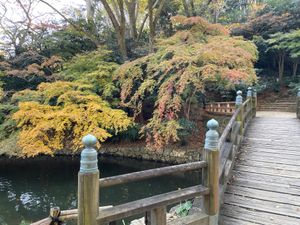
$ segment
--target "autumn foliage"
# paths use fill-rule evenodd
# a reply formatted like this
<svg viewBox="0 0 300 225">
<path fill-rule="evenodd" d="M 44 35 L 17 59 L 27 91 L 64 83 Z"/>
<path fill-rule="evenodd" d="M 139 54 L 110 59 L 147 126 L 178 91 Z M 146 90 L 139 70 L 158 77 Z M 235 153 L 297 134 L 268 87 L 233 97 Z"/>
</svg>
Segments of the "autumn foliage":
<svg viewBox="0 0 300 225">
<path fill-rule="evenodd" d="M 97 137 L 100 142 L 104 142 L 106 139 L 119 132 L 125 130 L 132 125 L 132 120 L 128 117 L 124 111 L 116 109 L 112 109 L 109 104 L 100 97 L 91 92 L 92 87 L 88 85 L 82 85 L 77 83 L 67 82 L 55 82 L 53 83 L 42 83 L 36 91 L 25 90 L 26 95 L 31 94 L 36 97 L 39 101 L 24 102 L 20 101 L 19 106 L 20 110 L 13 115 L 13 119 L 16 120 L 17 124 L 21 131 L 19 137 L 18 143 L 22 150 L 22 154 L 28 157 L 35 156 L 39 154 L 45 154 L 52 155 L 63 150 L 71 150 L 74 154 L 81 146 L 81 140 L 84 135 L 91 133 Z M 22 92 L 13 97 L 21 100 Z"/>
<path fill-rule="evenodd" d="M 179 123 L 179 118 L 184 118 L 189 119 L 190 112 L 192 104 L 197 104 L 197 100 L 199 93 L 204 93 L 206 84 L 211 83 L 226 89 L 232 89 L 239 84 L 252 85 L 256 80 L 256 76 L 253 64 L 257 58 L 257 51 L 255 46 L 251 41 L 246 41 L 239 37 L 230 37 L 222 25 L 211 24 L 199 17 L 189 18 L 178 16 L 172 19 L 173 23 L 179 26 L 178 32 L 170 38 L 160 40 L 157 46 L 157 52 L 146 56 L 125 64 L 117 71 L 116 79 L 119 83 L 121 91 L 121 97 L 122 105 L 129 108 L 133 111 L 136 118 L 142 113 L 143 105 L 148 101 L 150 96 L 154 99 L 154 107 L 152 116 L 143 127 L 142 134 L 146 136 L 148 146 L 152 148 L 159 149 L 168 144 L 179 140 L 178 132 L 182 129 Z"/>
</svg>

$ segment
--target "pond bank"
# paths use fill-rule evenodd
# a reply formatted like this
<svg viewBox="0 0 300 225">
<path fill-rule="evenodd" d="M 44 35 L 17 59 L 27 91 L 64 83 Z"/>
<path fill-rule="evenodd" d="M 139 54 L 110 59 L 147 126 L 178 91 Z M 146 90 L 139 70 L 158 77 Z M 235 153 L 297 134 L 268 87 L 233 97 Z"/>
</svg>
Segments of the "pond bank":
<svg viewBox="0 0 300 225">
<path fill-rule="evenodd" d="M 128 158 L 147 160 L 161 162 L 174 164 L 178 164 L 196 161 L 200 160 L 201 155 L 203 147 L 196 149 L 168 148 L 160 151 L 156 151 L 150 150 L 145 147 L 119 147 L 110 147 L 108 148 L 104 147 L 99 150 L 99 154 L 106 156 L 116 156 Z"/>
</svg>

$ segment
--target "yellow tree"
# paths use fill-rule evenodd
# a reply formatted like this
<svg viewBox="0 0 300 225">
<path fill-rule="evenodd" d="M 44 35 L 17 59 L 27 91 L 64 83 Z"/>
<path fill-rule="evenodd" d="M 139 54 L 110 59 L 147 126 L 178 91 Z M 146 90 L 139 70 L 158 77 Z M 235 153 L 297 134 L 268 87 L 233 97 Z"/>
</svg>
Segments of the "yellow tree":
<svg viewBox="0 0 300 225">
<path fill-rule="evenodd" d="M 18 144 L 21 147 L 23 156 L 31 157 L 40 154 L 45 154 L 52 155 L 63 150 L 73 153 L 77 151 L 81 145 L 81 138 L 88 133 L 94 134 L 100 142 L 104 142 L 108 138 L 126 129 L 133 124 L 131 120 L 124 111 L 117 109 L 112 109 L 109 104 L 100 97 L 94 94 L 90 91 L 92 87 L 88 85 L 82 85 L 77 83 L 67 82 L 57 82 L 53 83 L 44 83 L 40 84 L 37 91 L 33 91 L 27 90 L 16 94 L 19 95 L 35 95 L 39 101 L 31 102 L 20 102 L 19 105 L 20 110 L 13 115 L 13 119 L 17 122 L 20 132 Z"/>
</svg>

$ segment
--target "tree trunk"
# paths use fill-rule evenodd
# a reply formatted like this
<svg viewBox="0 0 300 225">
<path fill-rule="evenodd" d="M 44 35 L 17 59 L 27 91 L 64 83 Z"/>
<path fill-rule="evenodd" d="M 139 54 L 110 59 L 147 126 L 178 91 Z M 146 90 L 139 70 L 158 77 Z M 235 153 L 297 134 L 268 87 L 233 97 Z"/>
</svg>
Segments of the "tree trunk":
<svg viewBox="0 0 300 225">
<path fill-rule="evenodd" d="M 116 12 L 119 19 L 119 21 L 113 12 L 111 8 L 106 0 L 101 0 L 101 2 L 103 5 L 111 21 L 116 32 L 117 40 L 121 55 L 123 60 L 126 61 L 128 60 L 126 44 L 126 37 L 125 33 L 126 29 L 126 25 L 125 14 L 124 9 L 123 0 L 119 0 L 117 1 L 119 10 L 118 11 L 120 12 Z"/>
<path fill-rule="evenodd" d="M 190 17 L 190 14 L 188 5 L 186 0 L 182 0 L 183 5 L 185 14 L 187 17 Z"/>
<path fill-rule="evenodd" d="M 86 4 L 87 12 L 86 18 L 87 22 L 90 27 L 91 32 L 94 34 L 96 33 L 96 29 L 94 19 L 95 10 L 93 2 L 93 0 L 86 0 Z"/>
<path fill-rule="evenodd" d="M 297 74 L 298 67 L 299 61 L 298 59 L 294 60 L 293 61 L 293 74 L 292 72 L 293 79 L 295 79 Z"/>
<path fill-rule="evenodd" d="M 198 15 L 196 13 L 194 2 L 194 0 L 190 0 L 190 4 L 193 17 L 194 16 Z"/>
<path fill-rule="evenodd" d="M 150 30 L 149 37 L 149 48 L 150 52 L 154 52 L 154 45 L 155 31 L 153 11 L 153 0 L 148 0 L 149 19 L 149 26 Z"/>
<path fill-rule="evenodd" d="M 148 12 L 149 18 L 149 29 L 150 27 L 149 42 L 150 52 L 154 52 L 154 48 L 155 34 L 156 26 L 158 22 L 159 18 L 165 2 L 167 0 L 157 0 L 157 1 L 155 4 L 153 0 L 148 0 L 148 8 L 149 14 Z M 155 9 L 157 5 L 157 8 L 154 15 L 154 7 Z"/>
<path fill-rule="evenodd" d="M 278 71 L 279 75 L 278 75 L 280 86 L 284 85 L 283 84 L 283 78 L 284 68 L 285 58 L 285 54 L 283 53 L 279 53 L 278 58 Z"/>
<path fill-rule="evenodd" d="M 130 36 L 135 40 L 136 40 L 138 35 L 137 32 L 137 25 L 136 27 L 137 20 L 137 0 L 133 0 L 131 1 L 125 0 L 126 5 L 129 19 L 130 31 Z"/>
<path fill-rule="evenodd" d="M 121 54 L 122 54 L 124 62 L 125 61 L 129 60 L 128 59 L 126 44 L 126 22 L 125 13 L 124 4 L 123 0 L 117 0 L 120 12 L 120 27 L 119 25 L 120 38 L 119 42 Z"/>
</svg>

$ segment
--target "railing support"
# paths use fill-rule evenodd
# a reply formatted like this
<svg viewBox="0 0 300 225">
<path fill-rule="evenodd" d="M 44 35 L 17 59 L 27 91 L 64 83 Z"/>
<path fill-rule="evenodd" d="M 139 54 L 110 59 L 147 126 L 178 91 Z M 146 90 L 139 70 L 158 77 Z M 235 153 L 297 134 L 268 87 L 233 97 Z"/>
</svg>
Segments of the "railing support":
<svg viewBox="0 0 300 225">
<path fill-rule="evenodd" d="M 253 89 L 253 107 L 252 105 L 253 109 L 253 117 L 256 117 L 257 107 L 257 90 L 255 89 Z"/>
<path fill-rule="evenodd" d="M 247 95 L 247 99 L 251 100 L 250 101 L 249 105 L 250 103 L 251 115 L 251 119 L 253 115 L 253 105 L 254 107 L 253 94 L 252 87 L 248 87 Z"/>
<path fill-rule="evenodd" d="M 81 152 L 80 170 L 78 174 L 78 225 L 97 225 L 96 219 L 99 213 L 99 172 L 98 167 L 97 152 L 94 147 L 97 142 L 96 136 L 88 135 L 83 138 L 83 142 L 86 148 Z"/>
<path fill-rule="evenodd" d="M 219 135 L 217 131 L 219 125 L 216 120 L 212 119 L 212 120 L 208 121 L 207 126 L 209 130 L 207 131 L 206 136 L 204 150 L 204 155 L 208 165 L 207 169 L 203 173 L 204 177 L 204 186 L 207 186 L 210 190 L 210 194 L 204 197 L 204 204 L 206 213 L 209 215 L 209 225 L 218 225 L 219 203 L 219 151 L 218 147 Z"/>
<path fill-rule="evenodd" d="M 296 110 L 297 118 L 300 119 L 300 87 L 298 90 L 297 97 L 297 101 L 296 99 L 297 103 L 297 110 L 296 108 L 297 112 Z"/>
<path fill-rule="evenodd" d="M 54 207 L 50 209 L 50 214 L 51 222 L 50 224 L 60 225 L 65 224 L 60 220 L 59 216 L 60 218 L 61 211 L 59 207 Z"/>
<path fill-rule="evenodd" d="M 240 107 L 240 112 L 238 116 L 237 117 L 237 121 L 241 124 L 240 129 L 239 135 L 240 134 L 242 137 L 244 130 L 244 126 L 243 119 L 244 111 L 243 106 L 242 108 L 243 102 L 242 91 L 238 90 L 240 91 L 237 91 L 237 95 L 235 105 L 236 103 L 236 109 L 239 109 Z"/>
<path fill-rule="evenodd" d="M 166 215 L 167 215 L 166 207 L 165 206 L 151 210 L 150 215 L 150 225 L 166 225 L 167 223 L 167 219 Z"/>
</svg>

